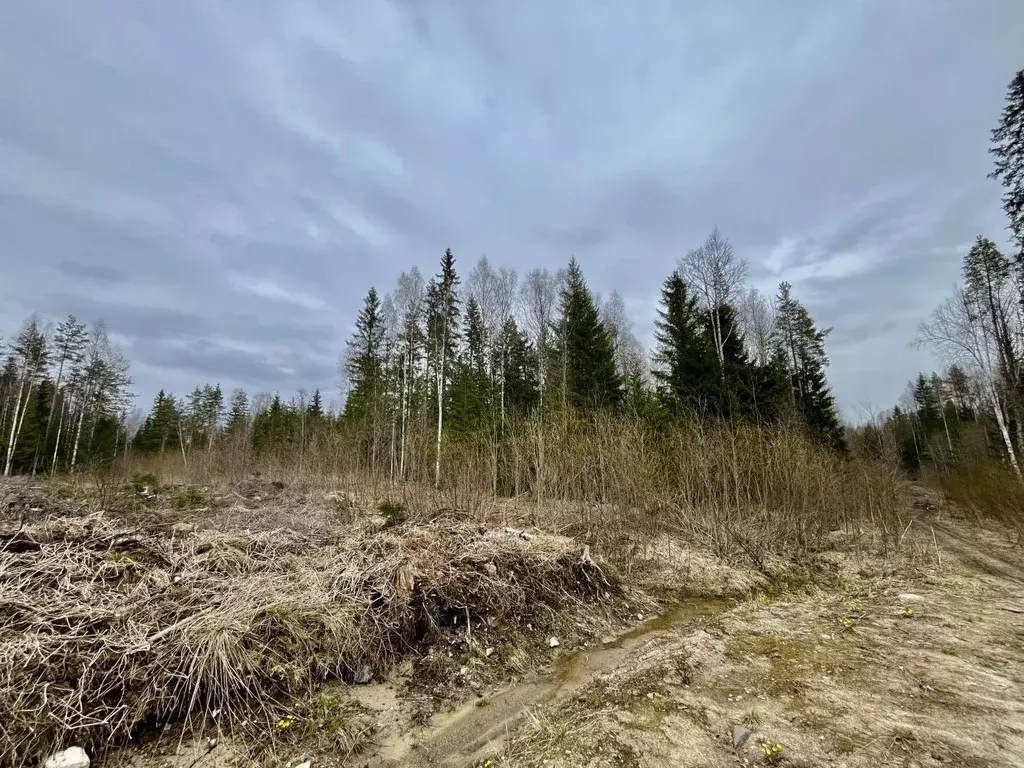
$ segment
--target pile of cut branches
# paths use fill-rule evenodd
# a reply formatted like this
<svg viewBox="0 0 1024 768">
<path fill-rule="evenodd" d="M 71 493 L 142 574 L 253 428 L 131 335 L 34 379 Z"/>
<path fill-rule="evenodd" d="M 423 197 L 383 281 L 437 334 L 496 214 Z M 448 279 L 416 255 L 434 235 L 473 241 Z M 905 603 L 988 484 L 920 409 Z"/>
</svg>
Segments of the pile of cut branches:
<svg viewBox="0 0 1024 768">
<path fill-rule="evenodd" d="M 26 765 L 65 743 L 82 744 L 99 754 L 143 728 L 182 719 L 198 724 L 217 711 L 220 724 L 271 717 L 282 697 L 309 694 L 327 677 L 349 678 L 357 668 L 384 670 L 406 652 L 424 647 L 457 621 L 523 623 L 540 608 L 566 609 L 616 590 L 596 563 L 569 539 L 539 534 L 528 539 L 464 522 L 401 526 L 382 530 L 363 525 L 322 545 L 285 530 L 253 534 L 129 529 L 98 514 L 9 527 L 0 538 L 0 765 Z"/>
</svg>

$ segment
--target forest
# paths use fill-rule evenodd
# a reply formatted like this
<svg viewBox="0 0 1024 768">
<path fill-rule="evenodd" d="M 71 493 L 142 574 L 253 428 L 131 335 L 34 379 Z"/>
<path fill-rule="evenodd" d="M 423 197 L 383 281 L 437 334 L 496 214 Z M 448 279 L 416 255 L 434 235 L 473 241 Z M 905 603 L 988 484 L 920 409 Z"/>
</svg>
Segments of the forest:
<svg viewBox="0 0 1024 768">
<path fill-rule="evenodd" d="M 390 291 L 368 290 L 340 364 L 343 405 L 329 413 L 320 389 L 295 394 L 226 392 L 217 383 L 203 383 L 184 396 L 161 389 L 144 416 L 135 407 L 130 366 L 99 320 L 91 326 L 70 315 L 55 325 L 34 315 L 7 338 L 0 377 L 0 453 L 5 475 L 90 471 L 146 461 L 176 462 L 181 471 L 240 477 L 261 467 L 340 474 L 358 472 L 381 481 L 426 483 L 438 487 L 468 482 L 500 494 L 536 493 L 556 482 L 550 452 L 601 435 L 637 429 L 662 446 L 672 430 L 794 432 L 822 450 L 852 459 L 887 462 L 908 471 L 948 473 L 981 467 L 1020 475 L 1018 456 L 1024 444 L 1024 142 L 1024 74 L 1016 73 L 1001 120 L 991 137 L 992 178 L 1002 183 L 1014 258 L 981 234 L 963 258 L 962 281 L 921 326 L 916 342 L 931 348 L 947 367 L 918 375 L 896 406 L 858 426 L 842 425 L 827 379 L 829 328 L 819 328 L 786 281 L 770 297 L 747 285 L 747 263 L 717 228 L 678 260 L 677 268 L 663 280 L 651 351 L 642 348 L 620 295 L 596 296 L 575 257 L 562 269 L 537 268 L 522 277 L 483 258 L 463 272 L 450 248 L 443 252 L 436 274 L 426 278 L 416 266 L 401 274 Z"/>
</svg>

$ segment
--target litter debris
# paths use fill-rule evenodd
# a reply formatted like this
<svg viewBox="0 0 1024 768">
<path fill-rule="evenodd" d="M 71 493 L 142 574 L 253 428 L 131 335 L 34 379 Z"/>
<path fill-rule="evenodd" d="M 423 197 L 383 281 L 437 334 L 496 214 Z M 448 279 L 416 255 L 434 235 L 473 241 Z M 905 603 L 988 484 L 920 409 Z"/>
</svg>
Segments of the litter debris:
<svg viewBox="0 0 1024 768">
<path fill-rule="evenodd" d="M 86 752 L 81 748 L 76 746 L 68 748 L 52 755 L 45 761 L 45 768 L 89 768 L 90 763 L 90 759 Z"/>
<path fill-rule="evenodd" d="M 731 736 L 733 748 L 741 749 L 752 734 L 751 730 L 742 726 L 733 726 Z"/>
</svg>

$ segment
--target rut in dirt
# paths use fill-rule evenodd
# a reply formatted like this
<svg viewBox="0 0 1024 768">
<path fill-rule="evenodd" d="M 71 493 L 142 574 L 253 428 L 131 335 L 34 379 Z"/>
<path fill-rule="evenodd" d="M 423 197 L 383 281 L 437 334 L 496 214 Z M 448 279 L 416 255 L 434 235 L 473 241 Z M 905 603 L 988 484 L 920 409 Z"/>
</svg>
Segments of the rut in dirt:
<svg viewBox="0 0 1024 768">
<path fill-rule="evenodd" d="M 471 701 L 454 711 L 436 716 L 429 727 L 385 748 L 391 757 L 380 764 L 392 768 L 407 768 L 429 766 L 440 768 L 461 768 L 500 754 L 506 739 L 534 707 L 569 698 L 597 679 L 617 669 L 632 651 L 640 645 L 672 633 L 682 632 L 696 621 L 720 614 L 732 607 L 733 601 L 717 598 L 685 600 L 660 615 L 598 646 L 563 655 L 556 662 L 552 671 L 507 688 L 489 699 Z"/>
</svg>

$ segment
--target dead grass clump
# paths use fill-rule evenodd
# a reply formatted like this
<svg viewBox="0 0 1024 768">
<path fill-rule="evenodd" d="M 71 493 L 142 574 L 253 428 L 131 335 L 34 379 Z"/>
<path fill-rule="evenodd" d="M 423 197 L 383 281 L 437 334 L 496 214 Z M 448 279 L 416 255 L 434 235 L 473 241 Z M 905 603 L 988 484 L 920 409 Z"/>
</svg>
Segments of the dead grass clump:
<svg viewBox="0 0 1024 768">
<path fill-rule="evenodd" d="M 451 630 L 459 616 L 461 632 L 488 617 L 509 623 L 525 620 L 541 608 L 564 608 L 613 589 L 602 570 L 567 539 L 539 534 L 529 540 L 467 524 L 403 525 L 401 532 L 357 528 L 321 546 L 286 530 L 254 534 L 130 530 L 97 515 L 28 525 L 0 540 L 0 764 L 27 765 L 71 738 L 98 754 L 143 728 L 183 718 L 197 727 L 218 711 L 218 722 L 275 722 L 284 699 L 311 695 L 326 677 L 350 678 L 356 669 L 379 673 L 401 655 Z"/>
<path fill-rule="evenodd" d="M 1024 528 L 1024 517 L 1020 514 L 1024 506 L 1024 486 L 1009 467 L 993 462 L 984 463 L 978 462 L 954 468 L 938 476 L 939 485 L 947 500 L 969 512 L 978 520 L 993 520 L 1013 527 L 1020 531 Z"/>
</svg>

